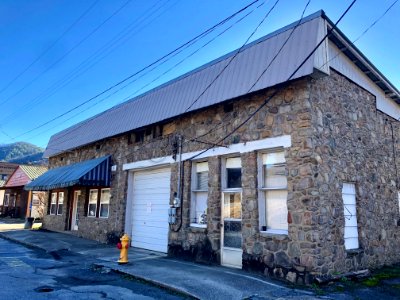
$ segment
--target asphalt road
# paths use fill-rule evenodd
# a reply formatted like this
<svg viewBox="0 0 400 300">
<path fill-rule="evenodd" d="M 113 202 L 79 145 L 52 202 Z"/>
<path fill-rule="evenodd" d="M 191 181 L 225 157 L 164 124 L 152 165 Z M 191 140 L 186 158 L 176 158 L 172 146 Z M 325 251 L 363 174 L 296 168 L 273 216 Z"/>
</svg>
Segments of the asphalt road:
<svg viewBox="0 0 400 300">
<path fill-rule="evenodd" d="M 183 299 L 182 295 L 173 294 L 168 291 L 133 279 L 106 269 L 95 269 L 90 261 L 79 255 L 72 255 L 68 251 L 48 254 L 36 249 L 29 249 L 25 247 L 0 238 L 0 298 L 9 300 L 16 299 L 127 299 Z"/>
</svg>

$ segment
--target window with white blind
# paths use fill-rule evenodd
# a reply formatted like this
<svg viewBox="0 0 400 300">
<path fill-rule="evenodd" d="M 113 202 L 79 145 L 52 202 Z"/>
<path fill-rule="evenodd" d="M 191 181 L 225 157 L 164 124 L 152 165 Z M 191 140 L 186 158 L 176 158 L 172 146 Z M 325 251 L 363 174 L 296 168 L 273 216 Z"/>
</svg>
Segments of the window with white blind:
<svg viewBox="0 0 400 300">
<path fill-rule="evenodd" d="M 55 192 L 51 194 L 51 198 L 50 211 L 50 215 L 54 215 L 56 214 L 57 202 L 57 192 Z"/>
<path fill-rule="evenodd" d="M 62 215 L 63 208 L 64 196 L 64 192 L 59 192 L 58 195 L 57 211 L 57 215 Z"/>
<path fill-rule="evenodd" d="M 96 217 L 97 210 L 98 194 L 98 189 L 90 189 L 89 193 L 88 210 L 87 216 L 90 217 Z"/>
<path fill-rule="evenodd" d="M 285 156 L 283 151 L 260 154 L 259 161 L 259 198 L 259 210 L 260 230 L 271 233 L 282 234 L 288 234 L 288 226 L 287 217 L 288 213 L 287 204 L 287 198 L 288 194 L 287 187 L 286 164 Z"/>
<path fill-rule="evenodd" d="M 110 195 L 110 189 L 101 189 L 100 202 L 100 208 L 99 217 L 102 218 L 108 218 L 109 214 Z"/>
<path fill-rule="evenodd" d="M 209 171 L 208 166 L 208 162 L 199 162 L 197 163 L 193 163 L 192 180 L 192 191 L 191 214 L 191 226 L 195 226 L 206 227 L 207 221 L 207 211 L 208 189 L 208 173 Z"/>
<path fill-rule="evenodd" d="M 344 213 L 345 224 L 344 231 L 344 236 L 345 246 L 346 250 L 355 249 L 359 249 L 358 232 L 357 222 L 356 203 L 356 198 L 355 185 L 351 183 L 343 183 L 342 194 Z"/>
</svg>

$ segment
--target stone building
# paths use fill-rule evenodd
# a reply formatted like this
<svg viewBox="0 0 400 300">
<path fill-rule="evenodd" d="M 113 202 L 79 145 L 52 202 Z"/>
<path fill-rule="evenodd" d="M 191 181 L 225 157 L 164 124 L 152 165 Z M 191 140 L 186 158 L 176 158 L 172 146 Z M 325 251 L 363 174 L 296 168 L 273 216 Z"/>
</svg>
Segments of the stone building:
<svg viewBox="0 0 400 300">
<path fill-rule="evenodd" d="M 125 231 L 132 237 L 132 246 L 158 251 L 198 261 L 252 270 L 298 283 L 308 283 L 314 276 L 370 268 L 400 262 L 399 205 L 400 93 L 339 30 L 332 30 L 333 24 L 321 11 L 270 34 L 244 47 L 127 102 L 54 135 L 51 139 L 45 153 L 49 157 L 50 171 L 29 185 L 29 189 L 51 190 L 43 226 L 51 230 L 69 230 L 76 235 L 105 242 L 112 242 Z M 59 203 L 64 206 L 58 214 Z M 309 59 L 302 63 L 311 52 Z"/>
</svg>

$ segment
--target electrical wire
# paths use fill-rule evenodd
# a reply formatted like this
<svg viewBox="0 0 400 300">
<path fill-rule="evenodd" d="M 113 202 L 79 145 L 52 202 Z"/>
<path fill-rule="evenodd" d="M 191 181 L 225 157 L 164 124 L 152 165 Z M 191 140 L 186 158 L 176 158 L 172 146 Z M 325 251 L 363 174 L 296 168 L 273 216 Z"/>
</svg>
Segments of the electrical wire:
<svg viewBox="0 0 400 300">
<path fill-rule="evenodd" d="M 256 3 L 261 0 L 255 0 L 228 17 L 204 31 L 190 40 L 186 42 L 160 58 L 132 74 L 103 91 L 76 106 L 65 112 L 37 126 L 32 129 L 21 134 L 14 138 L 18 138 L 34 131 L 45 126 L 50 123 L 77 109 L 112 90 L 116 87 L 126 82 L 132 78 L 155 65 L 160 62 L 164 63 L 165 59 L 172 55 L 206 35 L 213 31 L 216 28 L 224 24 L 231 19 Z M 117 108 L 119 106 L 112 108 L 111 109 Z M 91 120 L 93 118 L 91 118 L 86 121 Z"/>
<path fill-rule="evenodd" d="M 62 56 L 54 62 L 42 72 L 38 74 L 35 78 L 30 81 L 15 93 L 10 96 L 0 103 L 0 105 L 3 105 L 19 94 L 34 83 L 35 82 L 50 70 L 56 65 L 63 60 L 72 52 L 76 49 L 87 40 L 95 33 L 105 24 L 116 15 L 125 7 L 129 4 L 131 0 L 128 0 L 125 2 L 107 18 L 101 23 L 97 26 L 87 35 L 71 48 Z"/>
<path fill-rule="evenodd" d="M 0 94 L 4 92 L 10 86 L 24 74 L 37 62 L 51 50 L 60 40 L 78 24 L 95 6 L 99 1 L 100 0 L 96 0 L 82 13 L 63 33 L 48 47 L 34 60 L 28 65 L 10 81 L 0 90 Z"/>
<path fill-rule="evenodd" d="M 356 39 L 351 42 L 351 45 L 354 46 L 354 44 L 358 41 L 373 27 L 389 12 L 398 1 L 399 0 L 395 0 L 385 11 L 360 34 Z M 328 60 L 323 64 L 319 67 L 322 68 L 326 66 L 326 65 L 335 59 L 343 52 L 346 50 L 348 50 L 348 47 L 347 46 L 342 49 L 333 57 Z"/>
<path fill-rule="evenodd" d="M 290 81 L 297 72 L 307 61 L 311 57 L 324 41 L 328 37 L 329 37 L 333 30 L 335 30 L 340 22 L 343 18 L 348 12 L 357 0 L 353 0 L 339 19 L 334 25 L 333 27 L 329 29 L 325 35 L 321 40 L 307 56 L 291 74 L 286 81 Z M 273 98 L 281 91 L 282 87 L 278 87 L 261 105 L 242 122 L 226 135 L 220 139 L 214 144 L 219 144 L 221 143 L 233 134 L 240 128 L 245 124 L 252 118 Z M 215 146 L 212 146 L 187 159 L 188 160 L 192 160 L 197 157 L 203 154 L 213 148 Z"/>
<path fill-rule="evenodd" d="M 88 71 L 124 44 L 133 36 L 138 33 L 153 22 L 173 6 L 180 0 L 176 1 L 150 20 L 151 16 L 167 5 L 170 0 L 163 2 L 162 5 L 156 8 L 157 4 L 163 0 L 160 0 L 151 7 L 140 17 L 132 22 L 109 41 L 80 63 L 77 67 L 60 79 L 56 81 L 49 87 L 40 94 L 23 105 L 19 107 L 19 110 L 4 117 L 3 122 L 14 121 L 23 116 L 18 112 L 22 109 L 27 112 L 37 107 L 38 104 L 42 103 Z M 139 27 L 140 23 L 147 20 L 147 23 Z"/>
<path fill-rule="evenodd" d="M 253 36 L 259 28 L 265 21 L 276 6 L 279 2 L 281 0 L 277 0 L 271 8 L 260 22 L 242 45 L 235 53 L 230 59 L 226 65 L 223 68 L 217 75 L 196 99 L 189 105 L 185 111 L 186 112 L 190 110 L 193 106 L 207 91 L 216 81 L 224 72 L 228 67 L 241 51 L 243 48 Z M 311 1 L 310 0 L 307 2 L 309 3 Z"/>
</svg>

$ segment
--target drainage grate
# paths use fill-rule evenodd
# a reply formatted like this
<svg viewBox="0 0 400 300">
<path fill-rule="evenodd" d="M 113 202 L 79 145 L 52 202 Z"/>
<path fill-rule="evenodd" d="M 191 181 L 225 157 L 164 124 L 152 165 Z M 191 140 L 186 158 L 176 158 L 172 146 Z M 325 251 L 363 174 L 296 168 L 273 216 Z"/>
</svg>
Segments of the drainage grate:
<svg viewBox="0 0 400 300">
<path fill-rule="evenodd" d="M 46 293 L 54 291 L 54 289 L 50 287 L 46 286 L 42 286 L 44 287 L 39 287 L 35 289 L 33 289 L 37 292 L 42 293 Z"/>
</svg>

